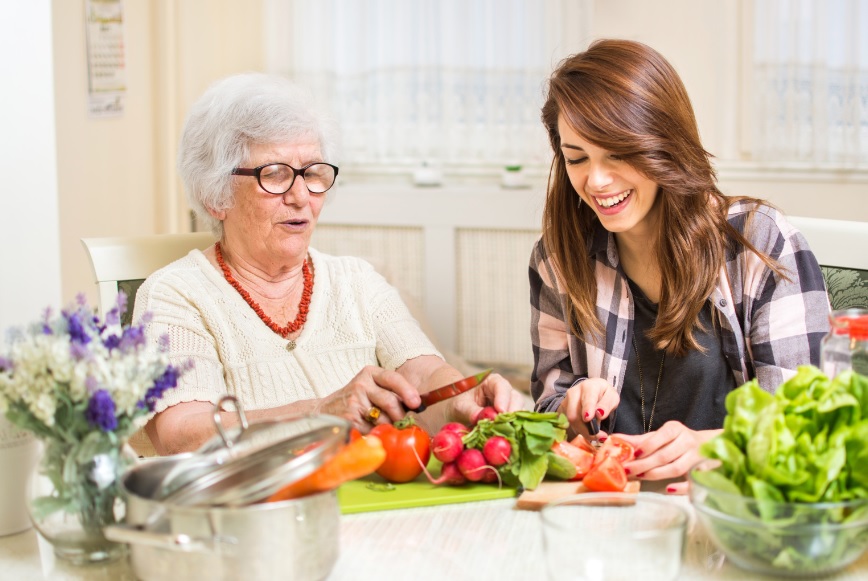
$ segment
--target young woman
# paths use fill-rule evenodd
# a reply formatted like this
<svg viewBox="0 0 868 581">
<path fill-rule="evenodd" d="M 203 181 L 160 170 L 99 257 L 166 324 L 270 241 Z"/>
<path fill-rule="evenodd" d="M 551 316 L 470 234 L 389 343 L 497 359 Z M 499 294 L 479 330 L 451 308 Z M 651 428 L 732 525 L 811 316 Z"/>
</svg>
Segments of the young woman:
<svg viewBox="0 0 868 581">
<path fill-rule="evenodd" d="M 764 200 L 727 197 L 718 189 L 709 154 L 702 146 L 689 97 L 675 70 L 658 52 L 636 41 L 603 40 L 562 62 L 551 77 L 542 116 L 554 153 L 543 217 L 543 234 L 533 250 L 530 265 L 534 367 L 531 390 L 538 410 L 565 412 L 574 433 L 588 434 L 587 421 L 603 419 L 601 437 L 616 432 L 635 447 L 635 459 L 624 466 L 632 476 L 653 480 L 681 478 L 698 459 L 697 447 L 720 430 L 725 415 L 724 398 L 733 388 L 754 377 L 770 392 L 801 364 L 818 364 L 820 340 L 828 331 L 828 302 L 821 271 L 803 236 Z M 685 483 L 668 486 L 670 492 L 684 491 Z"/>
</svg>

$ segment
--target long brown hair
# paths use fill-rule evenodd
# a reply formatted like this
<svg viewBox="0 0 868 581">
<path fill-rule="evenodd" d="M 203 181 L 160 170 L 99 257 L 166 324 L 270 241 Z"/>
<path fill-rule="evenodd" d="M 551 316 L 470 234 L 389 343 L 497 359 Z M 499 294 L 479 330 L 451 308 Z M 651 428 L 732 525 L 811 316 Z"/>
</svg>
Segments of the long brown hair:
<svg viewBox="0 0 868 581">
<path fill-rule="evenodd" d="M 659 209 L 656 255 L 663 280 L 657 319 L 648 337 L 660 348 L 681 356 L 691 349 L 700 349 L 693 332 L 701 327 L 697 316 L 713 290 L 731 240 L 746 246 L 780 274 L 777 263 L 755 249 L 726 219 L 730 204 L 752 198 L 727 198 L 718 188 L 710 154 L 702 146 L 692 106 L 683 83 L 672 66 L 660 54 L 643 43 L 621 40 L 600 40 L 586 50 L 563 60 L 548 81 L 548 95 L 541 114 L 554 152 L 543 216 L 543 241 L 569 299 L 566 309 L 571 330 L 578 336 L 599 336 L 604 329 L 596 314 L 596 284 L 593 266 L 588 258 L 588 237 L 599 221 L 588 204 L 578 204 L 579 199 L 568 178 L 558 130 L 559 116 L 587 141 L 616 154 L 659 186 L 656 203 Z"/>
</svg>

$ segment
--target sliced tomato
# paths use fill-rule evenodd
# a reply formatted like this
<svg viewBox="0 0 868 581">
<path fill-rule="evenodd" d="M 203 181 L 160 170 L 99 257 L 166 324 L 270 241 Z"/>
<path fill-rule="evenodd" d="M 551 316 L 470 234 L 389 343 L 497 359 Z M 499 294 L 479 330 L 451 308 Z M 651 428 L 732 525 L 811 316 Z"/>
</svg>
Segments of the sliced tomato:
<svg viewBox="0 0 868 581">
<path fill-rule="evenodd" d="M 612 456 L 602 456 L 602 460 L 595 464 L 585 476 L 583 480 L 583 484 L 588 490 L 600 492 L 610 492 L 623 491 L 627 484 L 627 477 L 624 468 L 621 463 Z"/>
<path fill-rule="evenodd" d="M 556 454 L 570 461 L 576 467 L 576 476 L 569 480 L 581 480 L 587 474 L 594 462 L 594 456 L 593 452 L 589 452 L 569 442 L 561 441 L 554 444 L 551 450 Z"/>
<path fill-rule="evenodd" d="M 622 464 L 633 459 L 634 455 L 634 449 L 628 442 L 616 436 L 609 436 L 597 451 L 596 463 L 600 463 L 605 457 L 610 457 Z"/>
<path fill-rule="evenodd" d="M 579 435 L 569 442 L 569 443 L 582 449 L 592 454 L 596 454 L 596 449 L 591 444 L 584 436 Z"/>
</svg>

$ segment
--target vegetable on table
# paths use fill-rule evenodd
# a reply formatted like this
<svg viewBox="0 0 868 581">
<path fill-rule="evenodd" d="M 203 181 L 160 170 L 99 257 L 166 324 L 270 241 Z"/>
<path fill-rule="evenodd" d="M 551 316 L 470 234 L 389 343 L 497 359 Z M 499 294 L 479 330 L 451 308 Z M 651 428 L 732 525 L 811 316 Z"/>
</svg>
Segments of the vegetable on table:
<svg viewBox="0 0 868 581">
<path fill-rule="evenodd" d="M 705 457 L 720 460 L 720 467 L 709 471 L 694 471 L 691 475 L 694 481 L 711 490 L 705 502 L 730 515 L 735 509 L 730 494 L 755 498 L 759 509 L 757 514 L 738 514 L 763 524 L 762 530 L 785 530 L 804 525 L 798 522 L 798 513 L 788 515 L 779 510 L 780 503 L 815 503 L 847 501 L 868 498 L 868 378 L 852 371 L 846 371 L 831 379 L 813 366 L 801 366 L 794 377 L 780 385 L 773 395 L 763 390 L 755 379 L 728 393 L 726 400 L 727 413 L 722 433 L 701 446 L 700 453 Z M 737 541 L 753 554 L 797 570 L 817 570 L 834 563 L 836 556 L 858 535 L 867 533 L 851 527 L 848 533 L 826 541 L 837 543 L 837 548 L 823 555 L 817 553 L 814 546 L 782 546 L 780 538 L 770 534 L 749 535 L 721 530 L 719 534 L 738 535 Z M 864 516 L 855 511 L 828 510 L 826 523 L 833 524 L 855 522 Z"/>
<path fill-rule="evenodd" d="M 551 451 L 553 444 L 565 440 L 568 421 L 563 414 L 551 412 L 546 413 L 526 411 L 517 411 L 499 414 L 493 419 L 480 419 L 469 433 L 462 438 L 466 447 L 484 450 L 486 443 L 493 437 L 503 438 L 510 446 L 509 459 L 498 467 L 497 472 L 505 485 L 520 486 L 527 489 L 536 488 L 550 470 L 554 472 L 553 476 L 568 474 L 571 478 L 575 473 L 557 461 L 558 456 Z"/>
<path fill-rule="evenodd" d="M 355 438 L 345 445 L 331 458 L 311 474 L 282 488 L 270 496 L 266 501 L 271 502 L 298 498 L 320 492 L 334 489 L 345 482 L 366 476 L 374 472 L 386 459 L 386 451 L 381 441 L 375 436 L 368 435 Z"/>
<path fill-rule="evenodd" d="M 386 459 L 375 472 L 391 483 L 403 483 L 411 481 L 419 476 L 429 461 L 431 452 L 430 448 L 431 438 L 425 430 L 415 423 L 412 417 L 408 416 L 394 424 L 379 424 L 371 430 L 370 434 L 379 438 L 382 442 L 386 452 Z"/>
</svg>

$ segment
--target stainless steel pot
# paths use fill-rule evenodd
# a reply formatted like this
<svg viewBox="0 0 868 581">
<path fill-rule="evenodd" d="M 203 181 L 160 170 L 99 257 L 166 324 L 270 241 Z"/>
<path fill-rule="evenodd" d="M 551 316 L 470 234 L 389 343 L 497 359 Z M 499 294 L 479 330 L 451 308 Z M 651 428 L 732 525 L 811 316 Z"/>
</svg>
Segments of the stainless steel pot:
<svg viewBox="0 0 868 581">
<path fill-rule="evenodd" d="M 191 461 L 193 453 L 143 461 L 128 471 L 122 479 L 122 488 L 128 494 L 126 524 L 106 528 L 106 537 L 114 541 L 130 543 L 132 564 L 136 575 L 144 581 L 185 580 L 319 580 L 327 577 L 337 559 L 339 551 L 339 508 L 335 491 L 292 500 L 235 507 L 178 505 L 155 499 L 167 474 L 182 463 Z"/>
</svg>

